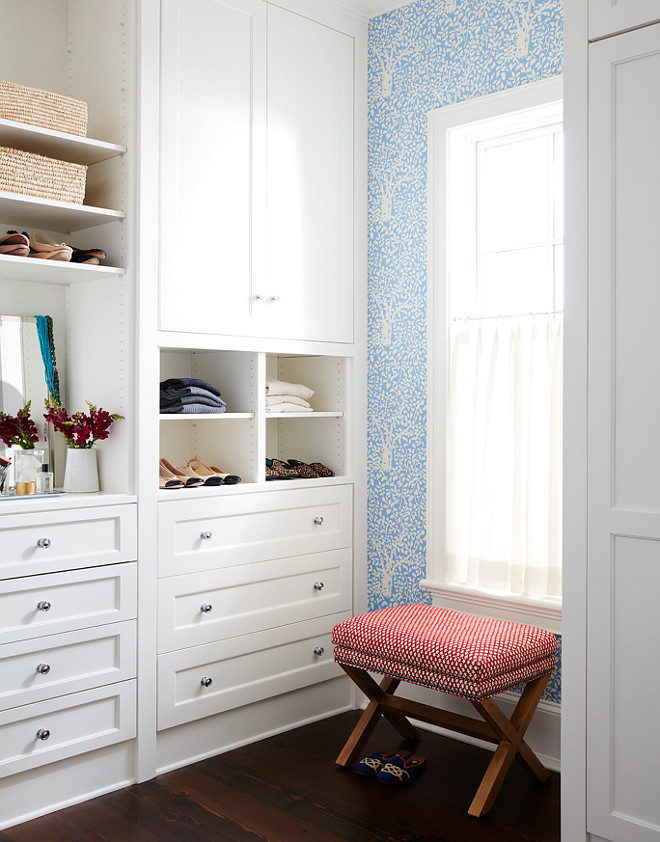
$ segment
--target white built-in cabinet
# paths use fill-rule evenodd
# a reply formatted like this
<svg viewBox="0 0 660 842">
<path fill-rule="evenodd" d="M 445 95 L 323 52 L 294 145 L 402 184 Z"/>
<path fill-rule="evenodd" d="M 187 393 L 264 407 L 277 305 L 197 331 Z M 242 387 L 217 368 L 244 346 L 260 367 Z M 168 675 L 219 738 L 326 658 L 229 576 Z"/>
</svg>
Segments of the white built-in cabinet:
<svg viewBox="0 0 660 842">
<path fill-rule="evenodd" d="M 25 4 L 7 0 L 0 37 L 0 78 L 85 99 L 89 104 L 89 138 L 68 137 L 0 120 L 0 143 L 89 164 L 85 205 L 76 206 L 0 193 L 0 230 L 42 228 L 77 247 L 104 247 L 109 258 L 98 268 L 2 256 L 0 263 L 0 309 L 9 315 L 51 314 L 66 407 L 82 410 L 87 399 L 125 417 L 98 448 L 102 493 L 0 502 L 0 705 L 0 828 L 353 706 L 353 693 L 332 659 L 331 628 L 361 603 L 364 548 L 364 217 L 366 26 L 324 2 L 245 0 L 34 0 L 31 15 L 40 22 L 25 38 Z M 224 415 L 170 416 L 158 412 L 158 381 L 190 375 L 219 385 L 229 408 Z M 238 486 L 159 491 L 158 458 L 182 465 L 194 455 L 243 479 Z M 312 387 L 314 412 L 272 416 L 266 411 L 265 384 L 271 377 Z M 330 478 L 266 482 L 265 457 L 323 462 L 336 473 Z M 64 450 L 56 450 L 56 485 L 62 484 Z"/>
<path fill-rule="evenodd" d="M 360 411 L 364 376 L 362 309 L 358 283 L 361 249 L 354 221 L 361 208 L 355 157 L 362 144 L 356 133 L 356 104 L 363 96 L 356 60 L 364 61 L 364 30 L 319 6 L 246 0 L 159 0 L 156 50 L 159 157 L 155 180 L 159 190 L 158 273 L 152 280 L 159 313 L 152 335 L 157 371 L 145 364 L 144 375 L 156 382 L 175 377 L 198 377 L 220 388 L 228 410 L 222 415 L 159 415 L 153 428 L 160 456 L 179 466 L 194 456 L 242 479 L 239 485 L 153 491 L 153 509 L 145 510 L 143 530 L 154 535 L 156 592 L 143 598 L 158 617 L 151 703 L 157 728 L 151 769 L 169 769 L 272 732 L 350 707 L 352 694 L 332 659 L 331 627 L 354 609 L 355 555 L 361 552 L 363 481 Z M 272 378 L 311 387 L 313 412 L 268 413 L 265 383 Z M 266 481 L 266 458 L 323 463 L 336 474 L 327 478 Z"/>
<path fill-rule="evenodd" d="M 354 265 L 353 186 L 354 38 L 331 27 L 260 0 L 163 0 L 161 21 L 160 150 L 160 329 L 168 331 L 351 343 L 353 339 L 353 287 Z"/>
<path fill-rule="evenodd" d="M 575 287 L 567 290 L 567 369 L 572 392 L 584 373 L 587 395 L 578 396 L 584 411 L 569 405 L 566 435 L 587 445 L 577 460 L 568 460 L 565 561 L 568 577 L 564 646 L 570 664 L 565 686 L 563 777 L 566 839 L 599 842 L 653 842 L 660 839 L 660 738 L 653 702 L 660 690 L 657 666 L 657 645 L 660 635 L 657 595 L 660 590 L 660 394 L 658 387 L 660 288 L 659 282 L 660 104 L 660 23 L 660 5 L 652 2 L 591 2 L 589 19 L 573 11 L 567 20 L 569 39 L 567 94 L 570 175 L 569 190 L 581 212 L 570 227 L 574 237 L 586 232 L 584 251 L 573 242 L 567 276 Z"/>
</svg>

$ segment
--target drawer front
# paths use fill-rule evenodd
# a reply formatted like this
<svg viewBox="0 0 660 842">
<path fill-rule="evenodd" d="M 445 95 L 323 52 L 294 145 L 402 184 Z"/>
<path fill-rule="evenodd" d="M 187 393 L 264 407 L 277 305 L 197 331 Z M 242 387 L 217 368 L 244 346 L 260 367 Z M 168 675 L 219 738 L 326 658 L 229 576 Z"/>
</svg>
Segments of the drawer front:
<svg viewBox="0 0 660 842">
<path fill-rule="evenodd" d="M 348 617 L 349 612 L 340 614 L 263 632 L 158 656 L 158 729 L 161 730 L 288 692 L 341 675 L 341 669 L 334 663 L 331 633 L 334 624 Z"/>
<path fill-rule="evenodd" d="M 135 680 L 66 696 L 60 698 L 19 707 L 0 713 L 0 777 L 16 774 L 36 767 L 134 738 L 136 731 L 136 705 Z"/>
<path fill-rule="evenodd" d="M 57 511 L 47 513 L 6 515 L 0 518 L 0 578 L 17 577 L 113 563 L 135 559 L 137 550 L 136 521 L 136 506 L 130 505 L 95 507 L 86 509 Z"/>
<path fill-rule="evenodd" d="M 350 547 L 352 542 L 352 487 L 345 485 L 239 495 L 208 500 L 173 501 L 159 503 L 158 532 L 159 575 L 166 576 Z"/>
<path fill-rule="evenodd" d="M 136 621 L 126 622 L 6 645 L 0 648 L 0 710 L 134 678 L 136 674 Z"/>
<path fill-rule="evenodd" d="M 135 618 L 137 614 L 137 566 L 135 562 L 17 579 L 0 582 L 0 643 L 7 643 Z"/>
<path fill-rule="evenodd" d="M 350 609 L 351 605 L 351 549 L 307 555 L 161 579 L 158 586 L 159 610 L 159 651 L 164 652 L 245 634 Z"/>
</svg>

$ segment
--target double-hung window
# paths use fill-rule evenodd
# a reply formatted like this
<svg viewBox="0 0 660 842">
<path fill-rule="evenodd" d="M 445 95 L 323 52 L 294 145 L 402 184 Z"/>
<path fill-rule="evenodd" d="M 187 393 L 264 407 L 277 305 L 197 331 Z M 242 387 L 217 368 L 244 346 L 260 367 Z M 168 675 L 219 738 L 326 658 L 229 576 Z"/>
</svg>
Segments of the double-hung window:
<svg viewBox="0 0 660 842">
<path fill-rule="evenodd" d="M 563 143 L 561 83 L 554 79 L 433 112 L 430 125 L 431 189 L 430 199 L 431 285 L 432 290 L 430 407 L 433 421 L 430 434 L 429 587 L 445 601 L 507 605 L 506 616 L 511 616 L 511 604 L 545 621 L 559 615 L 561 588 L 563 277 Z"/>
</svg>

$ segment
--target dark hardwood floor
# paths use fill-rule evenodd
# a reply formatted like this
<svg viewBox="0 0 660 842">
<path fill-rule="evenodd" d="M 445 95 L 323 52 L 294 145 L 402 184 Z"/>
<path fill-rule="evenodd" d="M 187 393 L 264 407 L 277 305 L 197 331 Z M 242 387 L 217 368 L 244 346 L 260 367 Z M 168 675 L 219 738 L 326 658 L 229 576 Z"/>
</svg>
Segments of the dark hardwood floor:
<svg viewBox="0 0 660 842">
<path fill-rule="evenodd" d="M 199 763 L 0 832 L 0 842 L 198 842 L 203 839 L 218 842 L 388 842 L 559 842 L 559 774 L 552 773 L 549 784 L 534 783 L 516 762 L 511 769 L 492 811 L 483 819 L 473 819 L 465 813 L 490 758 L 489 752 L 425 731 L 415 751 L 427 757 L 427 770 L 418 780 L 406 786 L 390 787 L 335 766 L 334 760 L 359 716 L 351 712 L 289 732 Z M 371 738 L 364 753 L 401 747 L 400 738 L 387 722 L 380 722 Z"/>
</svg>

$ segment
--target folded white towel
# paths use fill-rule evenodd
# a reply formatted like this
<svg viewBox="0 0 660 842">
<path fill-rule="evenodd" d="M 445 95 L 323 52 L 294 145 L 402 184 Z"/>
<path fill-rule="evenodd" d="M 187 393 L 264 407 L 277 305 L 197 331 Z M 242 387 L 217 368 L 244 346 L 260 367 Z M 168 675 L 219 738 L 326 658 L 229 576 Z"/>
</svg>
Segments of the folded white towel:
<svg viewBox="0 0 660 842">
<path fill-rule="evenodd" d="M 308 412 L 313 412 L 312 407 L 306 407 L 296 404 L 288 402 L 284 402 L 275 405 L 266 407 L 266 412 L 277 414 L 289 413 Z"/>
<path fill-rule="evenodd" d="M 278 380 L 267 380 L 266 385 L 266 394 L 270 396 L 279 395 L 294 395 L 305 400 L 309 400 L 314 394 L 313 390 L 302 384 L 295 384 Z"/>
<path fill-rule="evenodd" d="M 309 402 L 294 395 L 276 395 L 274 396 L 266 395 L 266 406 L 274 406 L 286 402 L 298 405 L 299 407 L 311 408 Z"/>
</svg>

